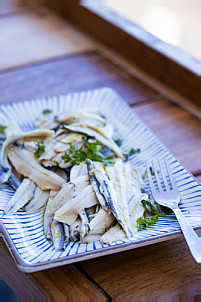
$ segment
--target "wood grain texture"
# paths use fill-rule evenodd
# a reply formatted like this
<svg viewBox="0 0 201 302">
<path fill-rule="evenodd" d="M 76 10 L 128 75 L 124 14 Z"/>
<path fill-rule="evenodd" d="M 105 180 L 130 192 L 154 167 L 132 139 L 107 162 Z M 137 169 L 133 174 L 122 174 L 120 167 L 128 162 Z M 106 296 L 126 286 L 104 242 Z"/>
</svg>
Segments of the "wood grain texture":
<svg viewBox="0 0 201 302">
<path fill-rule="evenodd" d="M 155 133 L 161 140 L 174 154 L 184 165 L 192 173 L 196 174 L 201 174 L 201 165 L 200 161 L 201 155 L 201 121 L 180 107 L 166 99 L 162 99 L 146 104 L 139 105 L 137 106 L 132 106 L 135 111 L 146 123 Z"/>
<path fill-rule="evenodd" d="M 196 264 L 191 255 L 183 238 L 180 238 L 137 249 L 92 260 L 81 263 L 82 268 L 88 272 L 109 294 L 113 299 L 113 301 L 188 301 L 193 301 L 195 296 L 201 295 L 201 269 L 200 265 Z"/>
<path fill-rule="evenodd" d="M 77 5 L 72 1 L 60 1 L 61 5 L 59 11 L 65 16 L 83 29 L 83 28 L 94 37 L 109 47 L 113 49 L 154 77 L 194 103 L 200 108 L 201 102 L 199 97 L 201 90 L 200 80 L 201 64 L 199 61 L 176 48 L 168 45 L 147 32 L 142 28 L 126 19 L 108 8 L 93 1 L 87 6 Z M 47 6 L 49 1 L 47 0 Z"/>
<path fill-rule="evenodd" d="M 43 63 L 17 69 L 0 74 L 0 104 L 5 103 L 14 102 L 36 98 L 63 94 L 78 91 L 98 88 L 108 86 L 116 90 L 128 103 L 132 104 L 146 100 L 158 96 L 157 92 L 147 86 L 126 72 L 117 65 L 113 63 L 105 57 L 95 51 L 91 51 L 77 55 L 68 56 L 55 60 L 48 61 Z"/>
<path fill-rule="evenodd" d="M 81 51 L 85 51 L 94 48 L 93 43 L 87 36 L 83 34 L 68 22 L 59 17 L 55 14 L 48 10 L 43 8 L 33 8 L 37 5 L 36 1 L 30 1 L 33 7 L 16 14 L 12 14 L 0 19 L 0 26 L 1 30 L 0 41 L 0 71 L 10 68 L 27 64 L 31 64 L 45 60 L 56 58 L 60 56 L 77 53 Z M 0 4 L 0 12 L 1 10 L 1 2 Z"/>
<path fill-rule="evenodd" d="M 101 302 L 106 300 L 105 296 L 100 293 L 76 268 L 72 265 L 68 265 L 61 267 L 33 273 L 26 276 L 31 279 L 43 292 L 45 295 L 53 301 L 63 302 L 66 301 L 96 301 Z"/>
<path fill-rule="evenodd" d="M 26 277 L 25 273 L 19 271 L 16 265 L 10 257 L 7 250 L 2 238 L 0 238 L 0 280 L 3 280 L 13 291 L 18 297 L 19 301 L 46 301 L 46 296 L 30 279 Z M 0 294 L 0 301 L 1 299 L 1 292 Z"/>
<path fill-rule="evenodd" d="M 191 172 L 199 174 L 200 168 L 200 121 L 187 112 L 166 99 L 155 100 L 159 95 L 146 85 L 136 79 L 121 68 L 97 52 L 87 52 L 82 54 L 64 57 L 60 59 L 5 72 L 0 75 L 0 103 L 18 102 L 22 100 L 77 91 L 105 86 L 114 87 L 128 103 L 135 104 L 133 108 L 185 165 Z M 192 301 L 193 298 L 197 302 L 201 293 L 201 267 L 194 262 L 183 238 L 177 239 L 162 243 L 84 262 L 78 264 L 114 301 L 139 301 L 140 297 L 144 301 L 183 301 Z M 45 295 L 49 301 L 104 301 L 107 297 L 99 292 L 94 284 L 74 266 L 69 265 L 52 269 L 25 275 L 26 279 L 33 282 Z M 21 273 L 17 269 L 16 278 Z M 15 268 L 15 264 L 10 260 Z"/>
<path fill-rule="evenodd" d="M 97 301 L 105 301 L 105 296 L 97 290 L 95 286 L 88 281 L 73 265 L 67 265 L 62 267 L 29 274 L 26 274 L 18 270 L 16 265 L 11 258 L 2 238 L 0 238 L 0 280 L 4 280 L 7 284 L 17 295 L 20 301 L 57 301 L 61 302 L 72 301 L 70 302 L 79 301 L 94 301 L 93 298 Z"/>
</svg>

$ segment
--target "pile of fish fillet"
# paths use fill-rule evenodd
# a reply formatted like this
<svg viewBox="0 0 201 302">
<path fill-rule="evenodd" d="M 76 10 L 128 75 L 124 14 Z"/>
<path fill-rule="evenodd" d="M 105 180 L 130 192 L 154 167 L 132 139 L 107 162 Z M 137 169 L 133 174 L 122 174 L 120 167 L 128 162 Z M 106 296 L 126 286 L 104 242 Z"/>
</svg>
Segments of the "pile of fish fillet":
<svg viewBox="0 0 201 302">
<path fill-rule="evenodd" d="M 148 195 L 141 190 L 144 186 L 143 176 L 145 172 L 142 168 L 134 169 L 125 158 L 124 153 L 114 140 L 115 135 L 112 125 L 95 109 L 80 109 L 56 116 L 52 113 L 40 116 L 36 122 L 36 129 L 28 132 L 22 132 L 18 125 L 13 121 L 7 123 L 2 144 L 0 156 L 0 182 L 10 184 L 16 191 L 4 209 L 4 215 L 13 215 L 20 209 L 29 213 L 37 211 L 43 211 L 44 236 L 51 242 L 56 251 L 64 250 L 69 241 L 79 241 L 83 243 L 93 242 L 99 240 L 104 244 L 109 244 L 127 237 L 132 237 L 137 231 L 137 219 L 144 216 L 144 209 L 140 200 L 148 200 Z M 75 164 L 62 158 L 72 145 L 79 147 L 83 145 L 83 136 L 88 141 L 101 143 L 101 148 L 112 154 L 113 161 L 112 165 L 106 165 L 102 162 L 94 161 L 87 159 L 79 164 Z M 38 140 L 45 146 L 44 152 L 37 158 L 35 154 L 38 147 Z"/>
</svg>

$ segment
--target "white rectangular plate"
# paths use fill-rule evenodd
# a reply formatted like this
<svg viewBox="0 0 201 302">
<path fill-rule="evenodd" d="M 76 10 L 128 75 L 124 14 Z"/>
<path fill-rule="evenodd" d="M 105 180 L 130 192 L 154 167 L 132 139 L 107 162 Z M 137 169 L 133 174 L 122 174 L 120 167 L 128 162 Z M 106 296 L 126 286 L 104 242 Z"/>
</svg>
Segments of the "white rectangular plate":
<svg viewBox="0 0 201 302">
<path fill-rule="evenodd" d="M 155 135 L 141 120 L 127 104 L 112 90 L 108 88 L 103 88 L 98 90 L 82 92 L 63 96 L 52 97 L 5 105 L 0 106 L 0 120 L 2 125 L 7 120 L 16 120 L 22 129 L 26 131 L 34 128 L 36 120 L 44 109 L 52 109 L 56 114 L 77 108 L 91 107 L 98 108 L 102 114 L 106 116 L 107 120 L 113 125 L 116 132 L 116 137 L 123 140 L 122 147 L 126 154 L 131 148 L 140 148 L 142 152 L 132 157 L 131 162 L 133 167 L 145 165 L 145 161 L 157 156 L 166 157 L 174 174 L 181 196 L 180 208 L 193 227 L 201 227 L 201 186 L 191 174 L 182 165 L 174 156 L 159 140 Z M 11 216 L 2 216 L 6 204 L 13 194 L 13 190 L 8 187 L 0 191 L 0 232 L 10 250 L 12 255 L 20 270 L 27 272 L 32 272 L 97 257 L 143 246 L 176 237 L 180 232 L 178 221 L 170 218 L 160 218 L 157 223 L 139 232 L 133 238 L 126 238 L 122 241 L 114 242 L 110 245 L 104 245 L 99 241 L 92 243 L 85 244 L 78 242 L 69 242 L 64 252 L 56 252 L 50 243 L 46 239 L 43 233 L 42 214 L 43 210 L 30 214 L 20 211 Z M 146 188 L 149 192 L 148 182 Z"/>
</svg>

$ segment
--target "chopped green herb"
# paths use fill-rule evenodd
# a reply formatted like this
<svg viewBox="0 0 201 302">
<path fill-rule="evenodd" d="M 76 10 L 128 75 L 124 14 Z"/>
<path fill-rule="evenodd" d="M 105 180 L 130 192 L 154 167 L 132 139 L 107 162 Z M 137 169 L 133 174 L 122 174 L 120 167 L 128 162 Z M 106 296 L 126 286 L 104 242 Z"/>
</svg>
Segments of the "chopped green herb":
<svg viewBox="0 0 201 302">
<path fill-rule="evenodd" d="M 59 163 L 57 162 L 56 163 L 56 164 L 59 168 Z"/>
<path fill-rule="evenodd" d="M 3 132 L 7 127 L 7 126 L 0 125 L 0 132 Z"/>
<path fill-rule="evenodd" d="M 45 151 L 45 145 L 44 145 L 38 140 L 37 142 L 38 148 L 36 152 L 34 153 L 37 158 L 39 158 Z"/>
<path fill-rule="evenodd" d="M 122 144 L 122 140 L 120 139 L 118 139 L 113 141 L 116 143 L 120 148 Z"/>
<path fill-rule="evenodd" d="M 129 156 L 132 156 L 133 155 L 141 152 L 141 149 L 137 148 L 138 149 L 134 149 L 132 148 L 129 152 Z"/>
<path fill-rule="evenodd" d="M 86 138 L 87 137 L 82 137 L 82 141 L 85 142 L 83 146 L 79 148 L 75 146 L 71 143 L 68 143 L 60 141 L 59 142 L 70 145 L 68 152 L 64 152 L 66 153 L 61 157 L 66 163 L 69 162 L 74 165 L 79 165 L 79 164 L 87 159 L 91 159 L 92 161 L 96 161 L 104 163 L 104 165 L 110 166 L 114 164 L 115 163 L 112 156 L 104 156 L 101 151 L 102 149 L 102 145 L 100 141 L 89 143 Z"/>
<path fill-rule="evenodd" d="M 146 228 L 151 225 L 156 224 L 154 223 L 158 222 L 158 215 L 156 215 L 154 216 L 149 219 L 144 218 L 144 219 L 141 217 L 137 219 L 138 228 L 138 232 L 139 231 L 143 229 Z"/>
<path fill-rule="evenodd" d="M 48 109 L 46 109 L 41 112 L 45 115 L 47 115 L 52 113 L 52 110 Z"/>
<path fill-rule="evenodd" d="M 172 210 L 166 207 L 162 206 L 158 205 L 160 204 L 155 203 L 150 200 L 141 200 L 141 202 L 144 208 L 145 208 L 145 212 L 150 215 L 158 215 L 160 217 L 169 217 L 168 215 L 172 214 Z M 170 217 L 173 218 L 175 217 Z"/>
<path fill-rule="evenodd" d="M 149 167 L 150 172 L 152 176 L 155 176 L 155 172 L 154 172 L 152 167 Z"/>
<path fill-rule="evenodd" d="M 149 167 L 150 172 L 152 176 L 155 176 L 155 173 L 152 167 Z M 157 173 L 159 174 L 160 173 L 157 169 Z"/>
</svg>

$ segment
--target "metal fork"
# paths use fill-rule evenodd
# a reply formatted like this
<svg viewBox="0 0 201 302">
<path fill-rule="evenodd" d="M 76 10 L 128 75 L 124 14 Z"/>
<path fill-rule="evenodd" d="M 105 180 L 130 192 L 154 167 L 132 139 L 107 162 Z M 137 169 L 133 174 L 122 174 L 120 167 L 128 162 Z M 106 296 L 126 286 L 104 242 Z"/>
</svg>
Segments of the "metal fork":
<svg viewBox="0 0 201 302">
<path fill-rule="evenodd" d="M 177 185 L 166 159 L 156 159 L 151 161 L 147 161 L 146 166 L 147 164 L 147 173 L 152 194 L 156 202 L 173 210 L 176 216 L 179 223 L 184 236 L 191 252 L 193 256 L 197 263 L 201 263 L 201 238 L 199 238 L 179 208 L 178 205 L 180 201 L 180 195 L 178 190 Z"/>
</svg>

